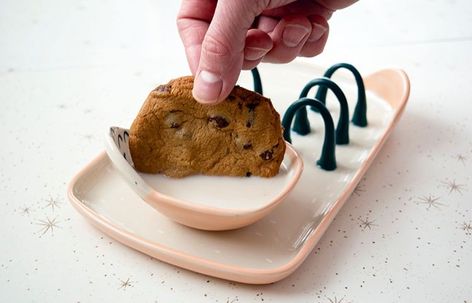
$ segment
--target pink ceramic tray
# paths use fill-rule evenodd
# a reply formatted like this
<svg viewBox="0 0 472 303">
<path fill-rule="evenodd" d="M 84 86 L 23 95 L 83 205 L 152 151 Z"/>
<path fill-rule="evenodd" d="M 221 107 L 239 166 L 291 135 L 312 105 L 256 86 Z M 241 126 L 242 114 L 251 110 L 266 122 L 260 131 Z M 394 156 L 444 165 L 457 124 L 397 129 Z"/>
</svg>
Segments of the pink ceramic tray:
<svg viewBox="0 0 472 303">
<path fill-rule="evenodd" d="M 388 69 L 376 72 L 364 78 L 367 94 L 369 126 L 365 128 L 351 126 L 350 133 L 351 144 L 336 147 L 337 169 L 333 171 L 324 171 L 314 165 L 319 153 L 323 138 L 323 127 L 316 113 L 309 112 L 310 124 L 317 130 L 306 136 L 292 135 L 293 145 L 303 159 L 304 169 L 300 180 L 284 201 L 268 215 L 250 226 L 231 231 L 215 232 L 193 229 L 174 222 L 154 209 L 140 198 L 128 185 L 114 167 L 107 155 L 103 152 L 77 174 L 69 184 L 68 194 L 72 204 L 85 218 L 106 234 L 131 247 L 163 261 L 197 272 L 234 281 L 257 284 L 271 283 L 284 278 L 294 271 L 309 254 L 361 179 L 398 121 L 409 97 L 409 80 L 401 70 Z M 281 113 L 298 97 L 297 93 L 306 82 L 321 75 L 324 70 L 314 66 L 296 62 L 283 68 L 267 65 L 260 69 L 264 86 L 264 94 L 271 97 L 277 110 Z M 338 76 L 336 80 L 346 93 L 350 107 L 354 106 L 357 92 L 352 80 Z M 338 112 L 336 103 L 328 96 L 327 104 L 336 122 Z M 243 83 L 249 83 L 249 76 Z"/>
</svg>

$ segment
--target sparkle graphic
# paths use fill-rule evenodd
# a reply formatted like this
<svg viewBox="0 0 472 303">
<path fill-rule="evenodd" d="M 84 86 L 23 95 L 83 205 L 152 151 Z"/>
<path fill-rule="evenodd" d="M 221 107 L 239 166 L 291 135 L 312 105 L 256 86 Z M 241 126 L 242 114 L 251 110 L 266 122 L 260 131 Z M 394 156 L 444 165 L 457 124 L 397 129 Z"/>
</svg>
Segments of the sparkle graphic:
<svg viewBox="0 0 472 303">
<path fill-rule="evenodd" d="M 457 154 L 455 157 L 457 161 L 462 162 L 460 163 L 465 164 L 465 162 L 467 159 L 464 155 L 460 154 Z"/>
<path fill-rule="evenodd" d="M 31 208 L 29 207 L 24 207 L 20 210 L 21 214 L 25 215 L 29 215 L 31 211 Z"/>
<path fill-rule="evenodd" d="M 55 208 L 60 208 L 60 201 L 59 203 L 58 198 L 55 199 L 50 196 L 46 201 L 46 205 L 45 208 L 50 207 L 54 212 Z"/>
<path fill-rule="evenodd" d="M 355 194 L 358 196 L 361 196 L 362 193 L 366 191 L 365 188 L 364 184 L 360 183 L 355 187 L 355 188 L 353 192 Z"/>
<path fill-rule="evenodd" d="M 455 179 L 451 181 L 446 181 L 440 182 L 445 186 L 446 186 L 449 191 L 449 195 L 450 194 L 453 192 L 457 192 L 461 194 L 462 194 L 462 191 L 465 187 L 465 185 L 461 184 L 457 184 L 455 180 Z"/>
<path fill-rule="evenodd" d="M 133 283 L 135 283 L 129 279 L 131 278 L 127 278 L 126 280 L 120 280 L 120 287 L 117 289 L 124 289 L 124 290 L 129 287 L 134 287 Z"/>
<path fill-rule="evenodd" d="M 39 220 L 37 224 L 41 226 L 41 228 L 39 232 L 41 232 L 41 235 L 45 235 L 49 230 L 53 236 L 54 232 L 54 229 L 60 227 L 58 224 L 57 218 L 51 219 L 47 217 L 46 220 Z"/>
<path fill-rule="evenodd" d="M 342 298 L 338 300 L 338 299 L 335 295 L 334 299 L 327 297 L 326 297 L 330 303 L 342 303 L 345 297 L 342 297 Z"/>
<path fill-rule="evenodd" d="M 235 297 L 231 299 L 228 297 L 226 303 L 234 303 L 239 301 L 239 299 L 237 295 L 236 297 Z"/>
<path fill-rule="evenodd" d="M 464 222 L 461 227 L 461 229 L 465 231 L 466 235 L 472 235 L 472 223 L 469 222 L 469 223 Z"/>
<path fill-rule="evenodd" d="M 359 220 L 360 222 L 360 226 L 364 231 L 367 227 L 370 231 L 371 230 L 373 226 L 377 226 L 377 224 L 374 224 L 375 220 L 369 220 L 369 217 L 367 217 L 364 219 L 360 218 Z"/>
<path fill-rule="evenodd" d="M 439 202 L 440 197 L 437 197 L 429 195 L 430 196 L 423 196 L 419 198 L 419 203 L 428 205 L 427 206 L 426 208 L 428 211 L 431 207 L 438 208 L 439 210 L 440 206 L 443 206 L 444 204 Z"/>
</svg>

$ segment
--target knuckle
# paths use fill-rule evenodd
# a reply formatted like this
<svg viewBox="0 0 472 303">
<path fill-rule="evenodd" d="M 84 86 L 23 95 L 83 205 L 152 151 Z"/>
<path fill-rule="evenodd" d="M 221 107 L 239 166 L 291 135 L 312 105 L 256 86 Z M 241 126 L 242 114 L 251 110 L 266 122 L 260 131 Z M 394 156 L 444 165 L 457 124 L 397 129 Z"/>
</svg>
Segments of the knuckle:
<svg viewBox="0 0 472 303">
<path fill-rule="evenodd" d="M 204 40 L 202 46 L 202 55 L 208 57 L 210 60 L 214 58 L 220 60 L 230 59 L 232 53 L 228 43 L 225 43 L 223 40 L 219 39 L 212 35 L 207 35 Z"/>
</svg>

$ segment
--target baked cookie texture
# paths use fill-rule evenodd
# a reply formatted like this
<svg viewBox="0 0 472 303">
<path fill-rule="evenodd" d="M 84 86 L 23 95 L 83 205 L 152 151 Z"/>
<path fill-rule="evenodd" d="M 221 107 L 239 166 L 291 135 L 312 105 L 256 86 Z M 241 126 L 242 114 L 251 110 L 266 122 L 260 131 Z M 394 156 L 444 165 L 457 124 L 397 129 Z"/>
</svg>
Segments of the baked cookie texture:
<svg viewBox="0 0 472 303">
<path fill-rule="evenodd" d="M 172 80 L 168 84 L 159 86 L 150 93 L 130 128 L 129 147 L 135 167 L 138 171 L 149 173 L 162 173 L 171 177 L 183 177 L 195 174 L 239 176 L 254 176 L 271 177 L 278 173 L 285 152 L 285 142 L 282 136 L 282 128 L 279 115 L 272 106 L 270 100 L 256 93 L 237 86 L 232 91 L 227 99 L 216 105 L 206 105 L 198 103 L 192 96 L 193 78 L 189 76 Z"/>
</svg>

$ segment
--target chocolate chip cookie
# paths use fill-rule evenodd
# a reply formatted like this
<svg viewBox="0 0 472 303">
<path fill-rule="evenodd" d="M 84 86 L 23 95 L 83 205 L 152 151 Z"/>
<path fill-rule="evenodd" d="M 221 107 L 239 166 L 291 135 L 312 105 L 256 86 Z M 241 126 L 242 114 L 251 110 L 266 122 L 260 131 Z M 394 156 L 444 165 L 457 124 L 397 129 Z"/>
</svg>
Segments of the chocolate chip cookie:
<svg viewBox="0 0 472 303">
<path fill-rule="evenodd" d="M 283 139 L 280 117 L 273 107 L 269 99 L 249 90 L 236 86 L 226 100 L 216 105 L 206 105 L 198 103 L 192 96 L 193 77 L 183 77 L 171 81 L 167 84 L 159 86 L 150 93 L 130 129 L 129 147 L 135 167 L 138 171 L 149 173 L 162 173 L 171 177 L 181 177 L 197 174 L 215 175 L 272 177 L 278 173 L 285 151 L 285 143 Z"/>
</svg>

